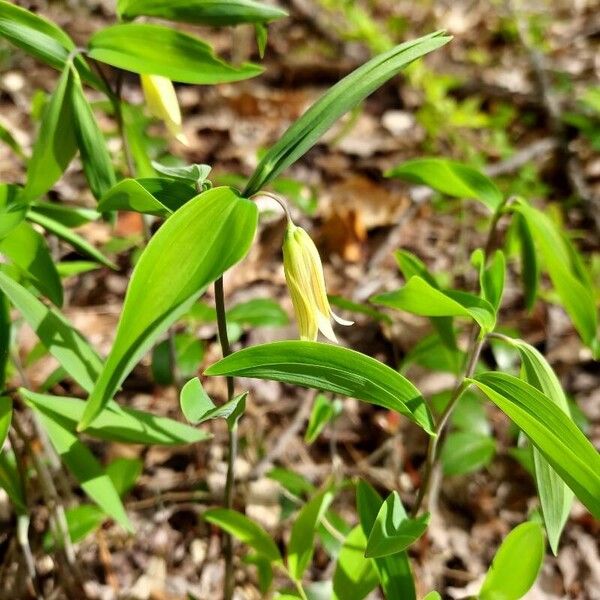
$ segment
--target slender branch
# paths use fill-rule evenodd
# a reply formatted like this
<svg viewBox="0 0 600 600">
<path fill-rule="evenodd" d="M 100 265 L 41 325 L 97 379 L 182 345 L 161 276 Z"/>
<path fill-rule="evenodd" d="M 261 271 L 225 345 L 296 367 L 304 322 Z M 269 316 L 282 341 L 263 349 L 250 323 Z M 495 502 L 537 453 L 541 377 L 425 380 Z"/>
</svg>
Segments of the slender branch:
<svg viewBox="0 0 600 600">
<path fill-rule="evenodd" d="M 230 356 L 231 350 L 228 337 L 223 285 L 223 277 L 221 276 L 215 282 L 214 286 L 217 317 L 218 334 L 223 357 Z M 237 452 L 237 426 L 233 426 L 228 433 L 228 462 L 223 504 L 227 508 L 232 508 L 233 502 L 235 461 Z M 224 596 L 225 600 L 231 600 L 233 596 L 234 586 L 233 551 L 233 540 L 231 535 L 225 533 L 224 542 L 225 564 L 225 575 Z M 234 397 L 234 377 L 227 377 L 227 402 Z"/>
</svg>

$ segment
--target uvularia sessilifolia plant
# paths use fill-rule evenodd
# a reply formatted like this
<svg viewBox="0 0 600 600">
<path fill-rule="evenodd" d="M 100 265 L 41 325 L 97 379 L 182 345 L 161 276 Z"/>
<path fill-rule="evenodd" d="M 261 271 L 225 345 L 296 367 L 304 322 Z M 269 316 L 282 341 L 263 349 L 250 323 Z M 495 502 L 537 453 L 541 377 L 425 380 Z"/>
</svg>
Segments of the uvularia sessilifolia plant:
<svg viewBox="0 0 600 600">
<path fill-rule="evenodd" d="M 590 352 L 597 353 L 595 294 L 583 260 L 562 229 L 526 198 L 505 198 L 493 182 L 471 167 L 440 158 L 419 159 L 400 165 L 385 175 L 429 186 L 451 201 L 479 201 L 487 213 L 489 241 L 471 257 L 479 282 L 477 290 L 447 290 L 418 257 L 400 248 L 395 257 L 405 282 L 401 288 L 374 296 L 369 307 L 336 298 L 337 305 L 384 320 L 389 318 L 377 305 L 430 318 L 432 332 L 393 367 L 337 344 L 331 321 L 352 325 L 332 312 L 318 252 L 308 233 L 293 222 L 285 199 L 272 194 L 280 175 L 311 148 L 332 124 L 411 62 L 446 44 L 450 38 L 440 31 L 399 45 L 369 61 L 327 91 L 266 153 L 241 192 L 229 186 L 211 187 L 208 165 L 166 165 L 155 160 L 143 108 L 124 101 L 124 71 L 140 74 L 148 114 L 162 121 L 173 140 L 186 143 L 173 83 L 210 84 L 244 79 L 261 73 L 254 63 L 228 64 L 199 38 L 137 17 L 221 26 L 249 23 L 255 27 L 261 55 L 266 44 L 266 25 L 285 14 L 271 6 L 248 0 L 234 2 L 122 0 L 117 3 L 119 23 L 95 32 L 84 47 L 77 48 L 63 29 L 39 16 L 0 0 L 0 36 L 62 73 L 42 113 L 37 139 L 29 157 L 9 135 L 4 136 L 27 165 L 25 184 L 3 184 L 0 193 L 0 383 L 0 437 L 9 441 L 0 455 L 0 481 L 18 517 L 17 537 L 32 592 L 43 597 L 27 532 L 38 488 L 52 515 L 44 550 L 63 553 L 74 568 L 62 583 L 73 595 L 82 588 L 73 545 L 110 518 L 132 533 L 134 528 L 121 501 L 141 473 L 141 461 L 122 459 L 102 467 L 81 435 L 112 442 L 171 445 L 205 442 L 209 434 L 197 426 L 215 418 L 225 418 L 229 433 L 227 472 L 222 505 L 203 512 L 204 519 L 224 530 L 225 599 L 234 596 L 234 537 L 251 548 L 245 560 L 256 567 L 262 594 L 273 595 L 274 571 L 289 580 L 294 589 L 278 591 L 280 597 L 308 598 L 318 587 L 327 598 L 362 599 L 378 586 L 387 599 L 418 597 L 407 549 L 427 531 L 426 495 L 433 473 L 440 467 L 448 477 L 484 468 L 493 458 L 496 444 L 481 404 L 485 397 L 503 411 L 520 431 L 519 454 L 536 481 L 541 507 L 504 540 L 478 596 L 520 598 L 534 583 L 546 550 L 542 526 L 555 553 L 575 495 L 596 518 L 600 513 L 600 458 L 572 418 L 569 404 L 554 372 L 538 349 L 499 330 L 498 317 L 508 264 L 520 271 L 526 308 L 537 302 L 541 273 L 547 274 L 555 300 L 563 306 Z M 318 488 L 298 474 L 278 468 L 269 472 L 298 508 L 284 552 L 261 526 L 234 508 L 234 470 L 237 448 L 237 425 L 245 410 L 246 392 L 234 393 L 245 377 L 269 379 L 318 390 L 309 423 L 308 444 L 340 411 L 340 399 L 351 397 L 403 415 L 430 440 L 419 487 L 408 497 L 409 515 L 397 490 L 383 498 L 367 481 L 328 480 Z M 151 237 L 149 227 L 130 279 L 112 347 L 104 358 L 64 316 L 62 278 L 97 268 L 117 268 L 112 261 L 73 230 L 77 226 L 121 211 L 134 211 L 163 223 Z M 266 299 L 226 308 L 222 276 L 248 253 L 258 224 L 257 197 L 276 197 L 289 219 L 282 244 L 284 268 L 301 339 L 258 345 L 232 353 L 229 337 L 243 326 L 282 323 L 281 307 Z M 187 424 L 125 407 L 118 401 L 120 386 L 134 367 L 151 348 L 154 378 L 169 383 L 188 378 L 179 397 Z M 194 375 L 202 361 L 203 345 L 189 330 L 179 333 L 173 326 L 189 327 L 198 318 L 215 321 L 224 358 L 207 369 L 205 375 L 227 377 L 227 401 L 217 407 Z M 27 322 L 41 341 L 27 363 L 49 352 L 60 366 L 36 391 L 28 380 L 17 347 L 11 353 L 11 333 Z M 78 152 L 90 190 L 99 202 L 95 210 L 49 201 L 45 198 Z M 411 363 L 456 375 L 453 388 L 426 400 L 404 374 Z M 123 152 L 112 157 L 85 92 L 87 86 L 109 99 L 103 106 L 117 121 Z M 487 344 L 509 347 L 521 365 L 519 375 L 489 370 L 480 355 Z M 317 537 L 335 563 L 331 580 L 314 585 L 305 582 Z M 349 483 L 356 486 L 358 524 L 346 523 L 332 507 L 337 490 Z M 86 261 L 63 262 L 51 253 L 40 228 L 75 249 Z M 64 508 L 70 488 L 63 465 L 79 483 L 90 502 Z M 215 309 L 197 302 L 211 282 L 214 286 Z M 32 443 L 29 420 L 46 448 L 43 456 Z M 498 223 L 510 225 L 510 244 L 499 238 Z M 47 394 L 60 383 L 61 396 Z M 331 343 L 317 342 L 319 330 Z"/>
</svg>

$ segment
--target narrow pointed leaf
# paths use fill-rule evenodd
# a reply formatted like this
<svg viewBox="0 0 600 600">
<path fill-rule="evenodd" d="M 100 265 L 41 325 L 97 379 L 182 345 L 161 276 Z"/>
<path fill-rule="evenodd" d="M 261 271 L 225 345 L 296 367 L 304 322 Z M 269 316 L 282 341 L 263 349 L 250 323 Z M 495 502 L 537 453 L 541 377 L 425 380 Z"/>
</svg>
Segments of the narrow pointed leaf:
<svg viewBox="0 0 600 600">
<path fill-rule="evenodd" d="M 573 492 L 596 518 L 600 518 L 600 455 L 575 424 L 552 400 L 528 383 L 508 374 L 489 372 L 479 375 L 471 381 L 519 427 Z"/>
<path fill-rule="evenodd" d="M 46 231 L 55 235 L 72 246 L 76 250 L 85 255 L 108 267 L 116 270 L 117 266 L 90 243 L 81 236 L 59 222 L 33 209 L 28 212 L 27 216 L 28 220 L 42 226 Z"/>
<path fill-rule="evenodd" d="M 72 105 L 70 98 L 73 75 L 72 69 L 67 64 L 50 99 L 44 110 L 39 131 L 27 169 L 27 182 L 23 193 L 25 197 L 32 198 L 45 194 L 62 175 L 75 155 L 77 148 L 74 126 L 74 121 Z"/>
<path fill-rule="evenodd" d="M 344 114 L 353 108 L 384 83 L 400 72 L 405 66 L 424 55 L 446 44 L 452 38 L 439 31 L 405 43 L 375 57 L 354 71 L 331 88 L 314 104 L 289 128 L 275 145 L 270 148 L 263 158 L 246 186 L 244 194 L 250 196 L 259 191 L 307 152 L 332 125 Z"/>
<path fill-rule="evenodd" d="M 444 291 L 437 289 L 418 276 L 412 276 L 405 286 L 396 291 L 377 295 L 371 298 L 372 302 L 426 317 L 465 317 L 470 318 L 477 322 L 483 331 L 488 332 L 494 329 L 495 323 L 495 311 L 488 301 L 468 293 L 459 291 Z"/>
<path fill-rule="evenodd" d="M 426 185 L 441 193 L 457 198 L 481 200 L 493 213 L 503 200 L 501 193 L 493 182 L 486 176 L 471 167 L 451 160 L 438 158 L 425 158 L 408 161 L 388 171 L 385 176 L 405 179 L 413 183 Z"/>
<path fill-rule="evenodd" d="M 61 281 L 47 245 L 43 237 L 28 223 L 22 222 L 7 235 L 0 243 L 0 254 L 4 254 L 21 270 L 28 281 L 39 291 L 56 305 L 61 307 L 63 300 L 63 291 Z"/>
<path fill-rule="evenodd" d="M 140 16 L 146 16 L 182 22 L 214 26 L 233 25 L 244 23 L 263 24 L 287 16 L 286 12 L 272 5 L 254 0 L 170 0 L 166 2 L 162 0 L 118 0 L 117 9 L 122 18 L 131 19 Z"/>
<path fill-rule="evenodd" d="M 314 543 L 315 533 L 321 519 L 331 504 L 334 495 L 331 487 L 327 486 L 312 497 L 303 507 L 298 514 L 293 524 L 290 539 L 287 548 L 287 562 L 290 573 L 293 578 L 300 581 L 312 558 L 314 550 Z"/>
<path fill-rule="evenodd" d="M 114 402 L 110 402 L 96 419 L 91 423 L 86 432 L 90 436 L 105 440 L 124 443 L 167 446 L 189 444 L 209 439 L 210 435 L 198 429 L 168 418 L 137 410 L 121 407 Z M 56 420 L 60 420 L 63 426 L 74 433 L 85 409 L 85 401 L 78 399 L 37 393 L 21 388 L 19 392 L 30 406 Z"/>
<path fill-rule="evenodd" d="M 429 433 L 433 431 L 431 417 L 421 395 L 414 385 L 396 371 L 376 360 L 358 352 L 337 346 L 315 342 L 293 341 L 284 341 L 255 346 L 241 350 L 214 364 L 205 371 L 206 375 L 231 375 L 279 381 L 353 397 L 401 413 L 420 425 Z"/>
<path fill-rule="evenodd" d="M 102 29 L 93 35 L 89 42 L 89 54 L 91 58 L 125 70 L 141 74 L 150 74 L 161 75 L 175 81 L 193 84 L 213 84 L 243 80 L 260 74 L 264 70 L 256 65 L 249 63 L 233 66 L 219 59 L 208 44 L 197 38 L 167 27 L 151 24 L 130 23 L 116 25 Z"/>
<path fill-rule="evenodd" d="M 242 198 L 229 188 L 220 187 L 206 191 L 188 202 L 168 219 L 150 241 L 137 263 L 129 283 L 113 346 L 88 402 L 80 427 L 85 429 L 113 396 L 124 379 L 136 363 L 166 329 L 190 307 L 204 288 L 245 256 L 253 239 L 257 221 L 257 210 L 255 204 Z"/>
<path fill-rule="evenodd" d="M 114 519 L 128 531 L 132 532 L 133 528 L 126 514 L 125 510 L 113 483 L 89 449 L 72 432 L 65 428 L 61 420 L 53 418 L 43 413 L 40 413 L 42 423 L 56 451 L 64 463 L 72 473 L 88 496 L 108 515 Z"/>
<path fill-rule="evenodd" d="M 10 426 L 12 418 L 12 414 L 13 406 L 11 398 L 7 396 L 0 396 L 0 448 L 4 445 Z"/>
<path fill-rule="evenodd" d="M 561 534 L 569 515 L 573 499 L 573 494 L 569 488 L 538 450 L 533 448 L 533 456 L 536 481 L 545 525 L 550 545 L 556 556 Z M 520 352 L 522 363 L 522 375 L 523 379 L 542 392 L 571 419 L 568 403 L 557 376 L 541 353 L 532 346 L 521 340 L 511 338 L 510 343 Z"/>
<path fill-rule="evenodd" d="M 85 175 L 89 186 L 94 196 L 98 199 L 116 183 L 116 178 L 111 160 L 104 137 L 99 128 L 91 108 L 84 94 L 78 73 L 73 71 L 70 89 L 70 100 L 72 107 L 75 129 L 75 134 Z"/>
<path fill-rule="evenodd" d="M 203 519 L 219 527 L 256 551 L 258 554 L 267 558 L 273 562 L 281 562 L 281 555 L 273 539 L 264 529 L 244 515 L 234 510 L 217 508 L 205 511 L 202 515 Z"/>
<path fill-rule="evenodd" d="M 55 357 L 68 373 L 81 387 L 87 391 L 91 390 L 101 368 L 102 363 L 98 355 L 80 333 L 56 310 L 46 306 L 25 288 L 5 274 L 0 271 L 0 288 L 11 302 L 15 306 L 49 352 Z"/>
</svg>

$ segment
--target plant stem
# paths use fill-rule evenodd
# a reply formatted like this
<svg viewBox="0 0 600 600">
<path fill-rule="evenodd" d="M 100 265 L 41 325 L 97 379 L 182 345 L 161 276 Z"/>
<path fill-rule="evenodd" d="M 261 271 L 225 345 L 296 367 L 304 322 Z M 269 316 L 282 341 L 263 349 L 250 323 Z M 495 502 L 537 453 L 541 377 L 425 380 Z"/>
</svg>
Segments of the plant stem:
<svg viewBox="0 0 600 600">
<path fill-rule="evenodd" d="M 216 280 L 214 285 L 218 332 L 223 358 L 232 354 L 228 338 L 223 286 L 223 276 Z M 229 509 L 233 507 L 234 475 L 235 462 L 237 451 L 237 426 L 233 426 L 228 433 L 228 460 L 223 505 Z M 225 600 L 231 600 L 233 596 L 234 586 L 233 553 L 233 540 L 231 534 L 225 534 L 224 539 L 225 567 L 225 575 L 224 596 Z M 227 377 L 227 402 L 234 397 L 234 377 Z"/>
<path fill-rule="evenodd" d="M 468 361 L 463 373 L 457 382 L 450 399 L 444 411 L 435 425 L 435 436 L 431 437 L 429 442 L 424 472 L 422 480 L 415 503 L 410 515 L 414 517 L 418 514 L 430 484 L 433 472 L 437 459 L 437 450 L 445 427 L 458 401 L 468 386 L 465 380 L 473 375 L 482 349 L 486 338 L 478 339 L 480 331 L 477 327 L 476 334 L 472 339 L 468 353 Z"/>
</svg>

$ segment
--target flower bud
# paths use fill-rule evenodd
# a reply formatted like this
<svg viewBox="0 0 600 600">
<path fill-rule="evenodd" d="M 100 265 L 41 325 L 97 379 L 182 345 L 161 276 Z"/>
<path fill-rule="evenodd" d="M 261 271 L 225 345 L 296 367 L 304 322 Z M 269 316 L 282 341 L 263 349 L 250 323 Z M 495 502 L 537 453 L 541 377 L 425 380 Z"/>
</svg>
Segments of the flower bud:
<svg viewBox="0 0 600 600">
<path fill-rule="evenodd" d="M 157 75 L 141 74 L 141 82 L 148 109 L 152 116 L 164 122 L 170 133 L 181 143 L 188 145 L 188 141 L 182 129 L 182 119 L 177 97 L 173 84 L 170 79 Z"/>
<path fill-rule="evenodd" d="M 352 322 L 341 319 L 332 312 L 327 296 L 322 265 L 316 246 L 304 229 L 288 222 L 283 244 L 283 261 L 286 280 L 293 304 L 301 340 L 316 341 L 319 329 L 325 337 L 333 342 L 337 341 L 331 325 L 331 318 L 343 325 L 352 325 Z"/>
</svg>

